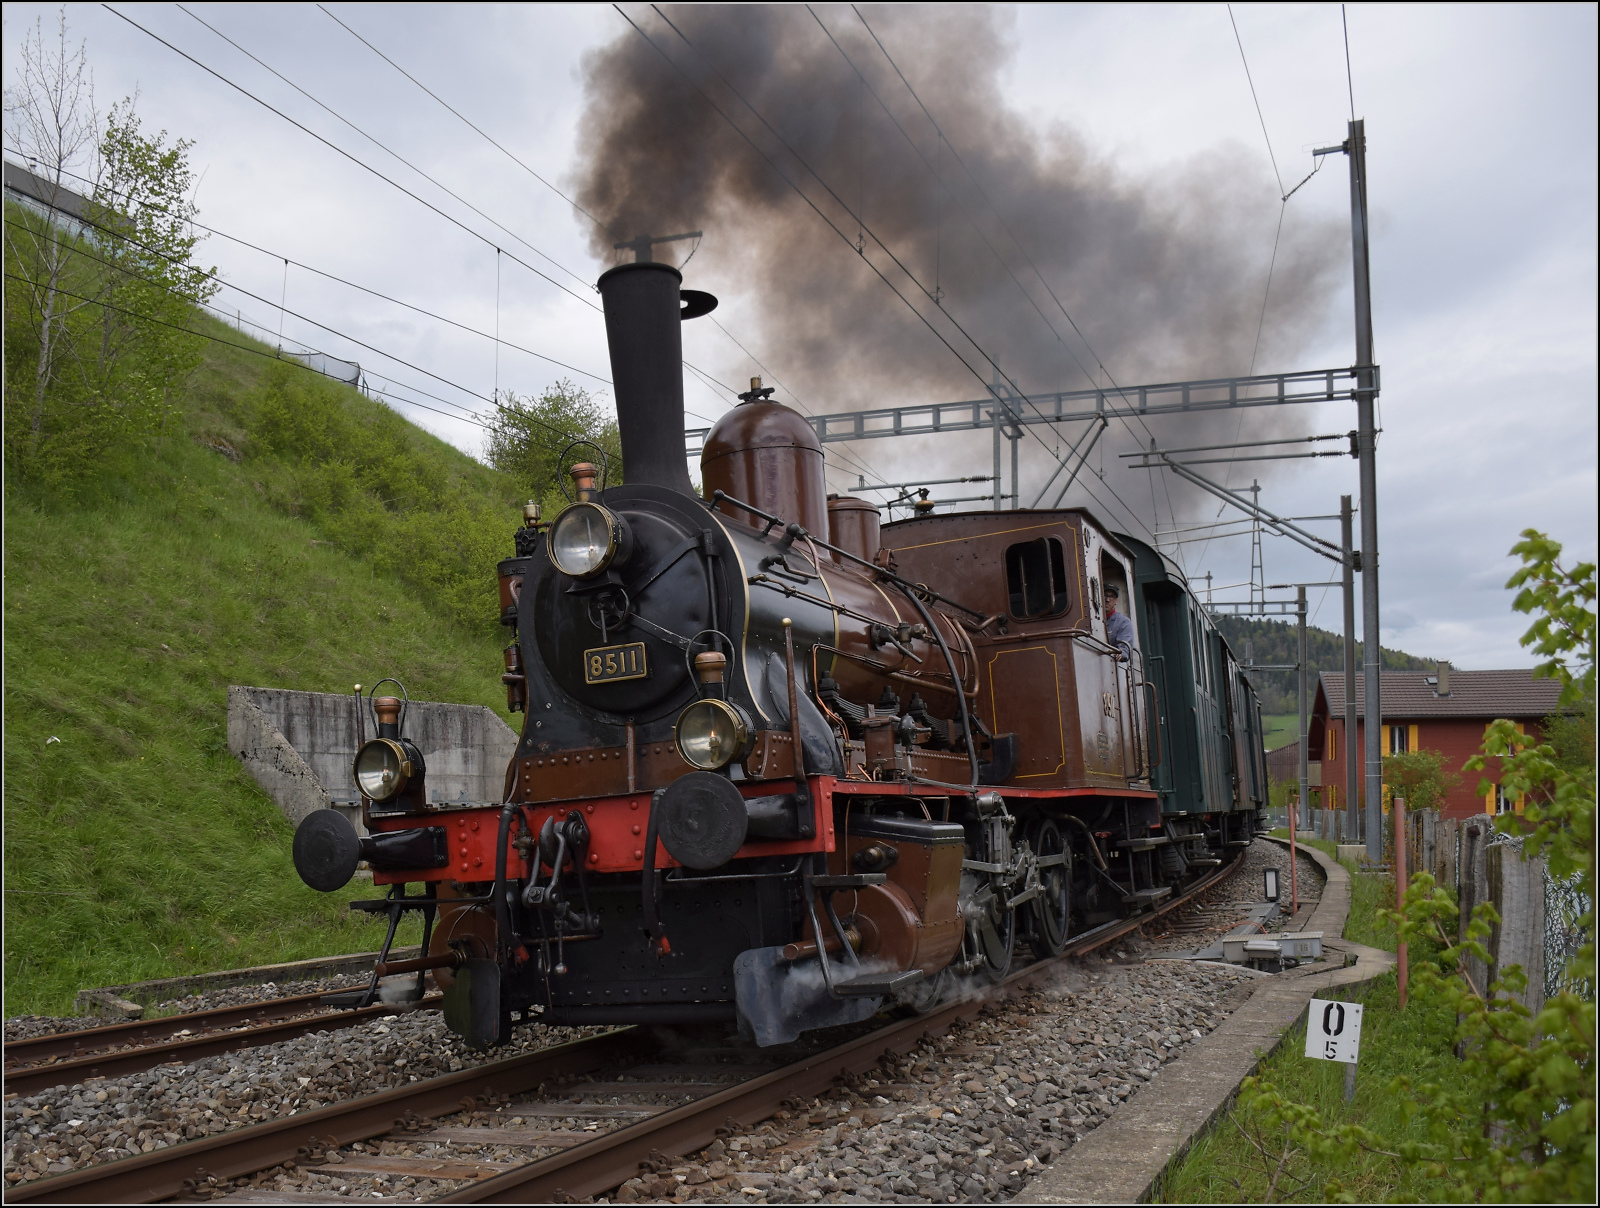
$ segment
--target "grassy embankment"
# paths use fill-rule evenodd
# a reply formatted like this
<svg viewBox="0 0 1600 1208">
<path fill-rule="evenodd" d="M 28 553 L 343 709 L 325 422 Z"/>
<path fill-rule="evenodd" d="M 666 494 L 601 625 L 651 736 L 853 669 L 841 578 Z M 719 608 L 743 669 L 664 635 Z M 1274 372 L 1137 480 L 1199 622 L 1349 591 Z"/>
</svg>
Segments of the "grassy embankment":
<svg viewBox="0 0 1600 1208">
<path fill-rule="evenodd" d="M 1269 752 L 1296 741 L 1298 734 L 1298 713 L 1278 714 L 1264 714 L 1262 715 L 1263 733 L 1263 745 Z"/>
<path fill-rule="evenodd" d="M 1392 1090 L 1395 1078 L 1405 1075 L 1418 1087 L 1429 1082 L 1447 1085 L 1459 1068 L 1451 1048 L 1456 1020 L 1447 1012 L 1413 1002 L 1400 1011 L 1396 976 L 1392 972 L 1369 985 L 1330 993 L 1328 997 L 1365 1004 L 1355 1100 L 1347 1104 L 1343 1099 L 1344 1065 L 1304 1057 L 1305 1027 L 1297 1024 L 1284 1038 L 1276 1053 L 1262 1064 L 1258 1074 L 1292 1100 L 1315 1107 L 1330 1125 L 1357 1123 L 1387 1138 L 1422 1141 L 1426 1135 L 1408 1124 L 1401 1095 Z M 1284 1153 L 1284 1137 L 1261 1134 L 1234 1111 L 1227 1112 L 1196 1143 L 1165 1180 L 1161 1203 L 1322 1202 L 1328 1198 L 1327 1181 L 1337 1179 L 1357 1203 L 1430 1199 L 1428 1181 L 1387 1158 L 1366 1154 L 1339 1169 L 1292 1153 L 1272 1185 Z M 1352 876 L 1352 906 L 1343 935 L 1353 941 L 1392 952 L 1396 947 L 1395 925 L 1378 918 L 1378 911 L 1395 906 L 1395 888 L 1391 875 L 1361 872 L 1351 861 L 1343 863 Z M 1408 954 L 1412 965 L 1437 957 L 1431 946 L 1421 946 Z M 1334 843 L 1312 839 L 1308 844 L 1335 856 Z"/>
<path fill-rule="evenodd" d="M 1351 906 L 1343 934 L 1344 938 L 1372 947 L 1392 952 L 1396 950 L 1397 940 L 1394 924 L 1381 918 L 1378 912 L 1396 907 L 1396 895 L 1393 877 L 1389 873 L 1365 873 L 1357 862 L 1346 859 L 1340 861 L 1351 877 Z M 1318 839 L 1297 839 L 1300 846 L 1314 847 L 1330 857 L 1338 858 L 1337 845 L 1331 840 Z M 1276 828 L 1270 833 L 1279 838 L 1288 839 L 1286 828 Z"/>
<path fill-rule="evenodd" d="M 350 892 L 320 895 L 301 884 L 290 863 L 291 826 L 226 748 L 225 689 L 242 684 L 337 692 L 395 674 L 415 698 L 504 706 L 493 591 L 494 559 L 511 551 L 512 490 L 492 472 L 350 388 L 214 343 L 184 392 L 182 422 L 151 449 L 48 493 L 8 481 L 5 535 L 5 1012 L 66 1012 L 78 988 L 369 949 L 382 940 L 382 926 L 346 908 Z M 205 330 L 240 342 L 238 332 L 206 320 Z"/>
</svg>

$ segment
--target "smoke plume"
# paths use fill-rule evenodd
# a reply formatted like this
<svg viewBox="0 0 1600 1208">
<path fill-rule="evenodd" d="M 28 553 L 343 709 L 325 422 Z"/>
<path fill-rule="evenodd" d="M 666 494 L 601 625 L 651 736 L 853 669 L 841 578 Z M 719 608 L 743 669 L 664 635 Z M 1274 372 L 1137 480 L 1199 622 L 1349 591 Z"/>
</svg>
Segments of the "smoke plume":
<svg viewBox="0 0 1600 1208">
<path fill-rule="evenodd" d="M 723 297 L 721 320 L 767 363 L 809 412 L 983 397 L 994 372 L 984 352 L 1026 393 L 1107 386 L 1101 365 L 1122 385 L 1288 367 L 1321 320 L 1344 257 L 1338 231 L 1290 217 L 1279 246 L 1265 331 L 1255 346 L 1278 203 L 1259 155 L 1224 146 L 1146 180 L 1118 170 L 1065 124 L 1041 132 L 1006 107 L 999 84 L 1008 62 L 1005 11 L 984 7 L 863 7 L 866 24 L 847 6 L 699 6 L 627 9 L 645 36 L 629 27 L 587 60 L 579 201 L 610 230 L 595 233 L 594 250 L 608 261 L 632 256 L 611 245 L 641 235 L 704 230 L 685 281 Z M 962 473 L 987 472 L 987 438 L 931 438 L 915 454 Z M 1163 443 L 1234 439 L 1238 415 L 1152 420 Z M 1025 505 L 1052 464 L 1032 437 L 1023 439 Z M 1250 414 L 1245 438 L 1284 434 L 1300 417 L 1259 408 Z M 1117 453 L 1148 441 L 1144 430 L 1115 424 L 1104 439 L 1108 479 Z M 906 445 L 878 442 L 855 450 L 879 466 L 908 468 Z M 759 372 L 724 341 L 726 374 Z M 656 257 L 681 263 L 689 243 L 659 246 Z M 929 112 L 921 108 L 872 35 L 876 33 Z M 1077 434 L 1036 427 L 1050 446 Z"/>
</svg>

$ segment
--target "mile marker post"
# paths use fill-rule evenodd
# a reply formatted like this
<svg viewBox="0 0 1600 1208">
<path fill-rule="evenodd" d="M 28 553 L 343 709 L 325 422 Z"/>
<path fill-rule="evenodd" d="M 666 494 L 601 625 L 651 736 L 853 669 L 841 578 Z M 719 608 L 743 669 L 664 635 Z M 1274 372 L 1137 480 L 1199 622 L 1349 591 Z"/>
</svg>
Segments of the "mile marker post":
<svg viewBox="0 0 1600 1208">
<path fill-rule="evenodd" d="M 1358 1058 L 1363 1006 L 1359 1003 L 1311 999 L 1308 1006 L 1305 1056 L 1309 1059 L 1345 1062 L 1345 1100 L 1352 1101 L 1354 1096 L 1356 1063 Z"/>
</svg>

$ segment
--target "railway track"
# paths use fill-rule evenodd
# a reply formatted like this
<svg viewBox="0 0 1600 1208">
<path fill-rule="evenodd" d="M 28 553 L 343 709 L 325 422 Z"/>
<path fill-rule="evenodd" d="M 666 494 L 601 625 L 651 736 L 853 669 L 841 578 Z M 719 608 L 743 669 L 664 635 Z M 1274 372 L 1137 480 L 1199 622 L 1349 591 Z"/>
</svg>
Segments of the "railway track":
<svg viewBox="0 0 1600 1208">
<path fill-rule="evenodd" d="M 13 1041 L 4 1045 L 4 1077 L 6 1094 L 29 1094 L 58 1085 L 79 1083 L 89 1078 L 125 1076 L 171 1062 L 186 1063 L 206 1056 L 293 1039 L 320 1030 L 347 1026 L 395 1013 L 395 1006 L 382 1003 L 356 1011 L 320 1011 L 322 994 L 317 993 L 167 1017 Z M 418 1009 L 437 1009 L 443 998 L 436 994 L 423 998 Z"/>
<path fill-rule="evenodd" d="M 673 1155 L 693 1153 L 723 1135 L 752 1127 L 793 1100 L 813 1097 L 875 1067 L 887 1051 L 902 1054 L 977 1013 L 996 996 L 1006 996 L 1052 975 L 1062 963 L 1113 942 L 1162 914 L 1179 908 L 1236 871 L 1244 853 L 1159 909 L 1092 929 L 1071 941 L 1063 955 L 1019 969 L 995 986 L 991 994 L 958 999 L 730 1084 L 682 1081 L 612 1082 L 618 1071 L 640 1072 L 639 1063 L 652 1049 L 642 1029 L 629 1027 L 313 1110 L 15 1186 L 6 1192 L 11 1203 L 154 1202 L 198 1191 L 291 1162 L 359 1173 L 365 1165 L 438 1179 L 474 1180 L 440 1198 L 442 1202 L 550 1203 L 602 1193 Z M 495 1162 L 374 1159 L 339 1155 L 341 1147 L 390 1136 L 489 1142 L 558 1152 L 508 1169 Z M 428 1124 L 433 1118 L 496 1107 L 534 1093 L 542 1098 L 513 1110 L 526 1119 L 589 1119 L 614 1124 L 613 1131 L 441 1128 Z M 543 1095 L 547 1088 L 555 1095 L 615 1094 L 695 1096 L 681 1104 L 577 1104 Z M 600 1075 L 608 1081 L 578 1081 Z"/>
</svg>

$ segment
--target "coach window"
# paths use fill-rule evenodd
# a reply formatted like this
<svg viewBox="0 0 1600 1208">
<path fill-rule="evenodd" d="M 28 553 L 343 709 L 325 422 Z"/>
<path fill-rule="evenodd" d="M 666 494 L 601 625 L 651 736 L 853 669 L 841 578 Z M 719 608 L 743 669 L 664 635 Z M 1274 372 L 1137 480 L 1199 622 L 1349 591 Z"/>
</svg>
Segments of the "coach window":
<svg viewBox="0 0 1600 1208">
<path fill-rule="evenodd" d="M 1194 675 L 1196 684 L 1203 688 L 1205 683 L 1205 673 L 1204 669 L 1205 649 L 1197 616 L 1192 611 L 1190 615 L 1191 629 L 1191 644 L 1194 667 Z"/>
<path fill-rule="evenodd" d="M 1067 587 L 1064 553 L 1061 542 L 1055 538 L 1041 538 L 1033 541 L 1014 544 L 1007 549 L 1006 565 L 1011 615 L 1020 619 L 1055 616 L 1066 612 L 1070 604 Z"/>
</svg>

